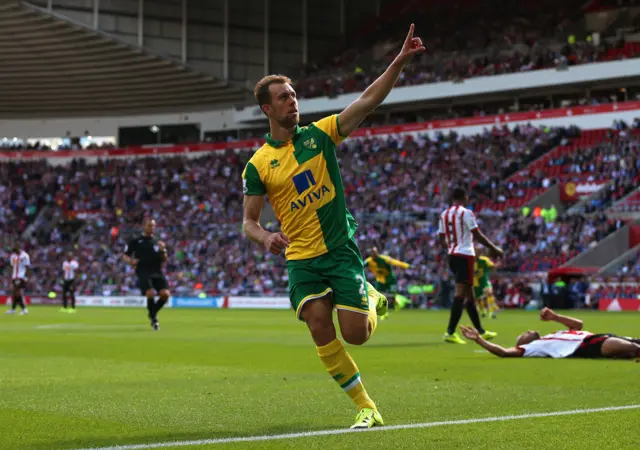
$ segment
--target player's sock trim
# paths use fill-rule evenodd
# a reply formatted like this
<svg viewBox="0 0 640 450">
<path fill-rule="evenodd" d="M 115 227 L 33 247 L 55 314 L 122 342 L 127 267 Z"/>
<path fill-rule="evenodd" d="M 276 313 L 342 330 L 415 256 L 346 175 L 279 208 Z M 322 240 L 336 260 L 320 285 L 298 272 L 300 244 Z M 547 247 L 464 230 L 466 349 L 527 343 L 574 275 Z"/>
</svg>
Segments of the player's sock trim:
<svg viewBox="0 0 640 450">
<path fill-rule="evenodd" d="M 345 383 L 341 384 L 341 388 L 346 392 L 350 390 L 354 387 L 359 383 L 360 383 L 360 375 L 359 370 L 355 375 L 345 382 Z"/>
</svg>

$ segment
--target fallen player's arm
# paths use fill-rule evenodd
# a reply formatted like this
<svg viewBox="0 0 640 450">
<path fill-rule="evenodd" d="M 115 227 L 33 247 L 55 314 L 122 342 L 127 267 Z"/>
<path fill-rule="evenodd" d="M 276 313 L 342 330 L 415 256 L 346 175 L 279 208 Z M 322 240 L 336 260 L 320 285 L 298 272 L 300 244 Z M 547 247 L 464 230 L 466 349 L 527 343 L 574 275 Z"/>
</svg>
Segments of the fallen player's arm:
<svg viewBox="0 0 640 450">
<path fill-rule="evenodd" d="M 583 329 L 583 321 L 579 319 L 568 316 L 558 314 L 549 308 L 544 307 L 541 311 L 540 314 L 540 319 L 544 321 L 554 321 L 564 325 L 569 329 L 578 331 Z"/>
<path fill-rule="evenodd" d="M 461 326 L 462 333 L 466 338 L 474 341 L 481 346 L 487 350 L 491 353 L 500 357 L 523 357 L 523 351 L 517 348 L 505 348 L 499 345 L 491 343 L 483 339 L 475 329 L 465 326 Z"/>
<path fill-rule="evenodd" d="M 401 51 L 381 76 L 376 79 L 360 96 L 343 111 L 338 115 L 339 132 L 341 136 L 349 136 L 360 125 L 363 120 L 383 102 L 393 88 L 405 66 L 411 59 L 416 54 L 425 50 L 420 39 L 413 36 L 414 30 L 414 25 L 412 24 Z"/>
</svg>

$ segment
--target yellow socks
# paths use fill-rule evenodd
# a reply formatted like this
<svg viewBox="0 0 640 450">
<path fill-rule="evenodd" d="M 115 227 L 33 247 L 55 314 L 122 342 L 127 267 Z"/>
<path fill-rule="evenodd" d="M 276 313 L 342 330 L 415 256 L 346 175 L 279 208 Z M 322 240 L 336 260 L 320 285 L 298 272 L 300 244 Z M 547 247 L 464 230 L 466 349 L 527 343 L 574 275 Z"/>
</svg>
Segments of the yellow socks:
<svg viewBox="0 0 640 450">
<path fill-rule="evenodd" d="M 491 313 L 497 312 L 499 309 L 494 296 L 493 295 L 489 295 L 487 298 L 488 308 Z"/>
<path fill-rule="evenodd" d="M 366 408 L 377 409 L 374 403 L 369 397 L 361 381 L 359 371 L 354 361 L 346 351 L 339 339 L 335 340 L 326 345 L 321 347 L 317 347 L 317 353 L 330 374 L 333 378 L 353 401 L 359 409 Z"/>
<path fill-rule="evenodd" d="M 368 315 L 370 328 L 370 336 L 373 335 L 377 326 L 377 308 L 379 296 L 382 295 L 367 281 L 367 293 L 369 302 L 369 311 Z"/>
<path fill-rule="evenodd" d="M 484 303 L 481 299 L 476 299 L 476 304 L 477 308 L 480 313 L 480 314 L 485 315 L 486 313 L 486 309 Z"/>
</svg>

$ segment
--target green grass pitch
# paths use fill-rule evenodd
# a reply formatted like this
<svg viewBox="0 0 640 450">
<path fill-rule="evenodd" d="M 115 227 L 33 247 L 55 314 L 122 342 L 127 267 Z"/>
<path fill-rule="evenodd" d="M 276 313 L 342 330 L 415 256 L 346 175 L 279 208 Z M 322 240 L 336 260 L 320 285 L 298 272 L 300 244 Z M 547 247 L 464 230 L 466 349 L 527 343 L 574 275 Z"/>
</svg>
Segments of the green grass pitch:
<svg viewBox="0 0 640 450">
<path fill-rule="evenodd" d="M 297 321 L 291 311 L 165 310 L 160 315 L 162 330 L 152 332 L 141 309 L 84 308 L 75 315 L 62 314 L 52 307 L 33 307 L 28 316 L 0 316 L 0 449 L 75 449 L 282 434 L 349 428 L 357 412 L 320 363 L 305 325 Z M 389 426 L 640 404 L 640 364 L 629 361 L 498 359 L 472 343 L 455 347 L 441 342 L 449 312 L 401 311 L 379 325 L 376 335 L 362 347 L 346 346 L 358 365 L 365 385 Z M 289 449 L 465 449 L 640 449 L 640 409 L 624 410 L 468 424 L 446 424 L 427 428 L 399 429 L 270 440 L 168 446 L 162 448 Z M 548 333 L 560 327 L 538 321 L 536 312 L 503 312 L 497 320 L 484 319 L 486 327 L 499 333 L 496 343 L 510 346 L 521 331 L 533 328 Z M 580 311 L 573 313 L 584 320 L 586 330 L 630 335 L 640 334 L 639 314 Z"/>
</svg>

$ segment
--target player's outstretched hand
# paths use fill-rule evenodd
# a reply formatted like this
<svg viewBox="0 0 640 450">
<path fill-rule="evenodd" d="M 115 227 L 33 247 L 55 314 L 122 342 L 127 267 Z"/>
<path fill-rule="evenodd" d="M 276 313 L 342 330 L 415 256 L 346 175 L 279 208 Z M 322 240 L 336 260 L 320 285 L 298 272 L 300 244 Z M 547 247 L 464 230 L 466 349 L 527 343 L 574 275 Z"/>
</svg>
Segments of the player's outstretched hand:
<svg viewBox="0 0 640 450">
<path fill-rule="evenodd" d="M 163 252 L 166 250 L 166 244 L 162 241 L 158 241 L 158 246 L 160 251 Z"/>
<path fill-rule="evenodd" d="M 462 332 L 462 333 L 467 339 L 471 340 L 476 341 L 480 336 L 477 330 L 473 328 L 467 326 L 461 325 L 460 328 Z"/>
<path fill-rule="evenodd" d="M 554 319 L 556 315 L 554 311 L 549 308 L 545 307 L 540 311 L 540 319 L 543 321 L 547 321 L 554 320 Z"/>
<path fill-rule="evenodd" d="M 414 37 L 414 31 L 415 27 L 413 23 L 412 23 L 402 48 L 397 58 L 404 64 L 410 61 L 413 56 L 426 50 L 420 37 Z"/>
<path fill-rule="evenodd" d="M 290 242 L 288 237 L 282 232 L 272 233 L 264 240 L 264 245 L 267 250 L 273 254 L 280 254 L 281 251 L 288 246 Z"/>
</svg>

